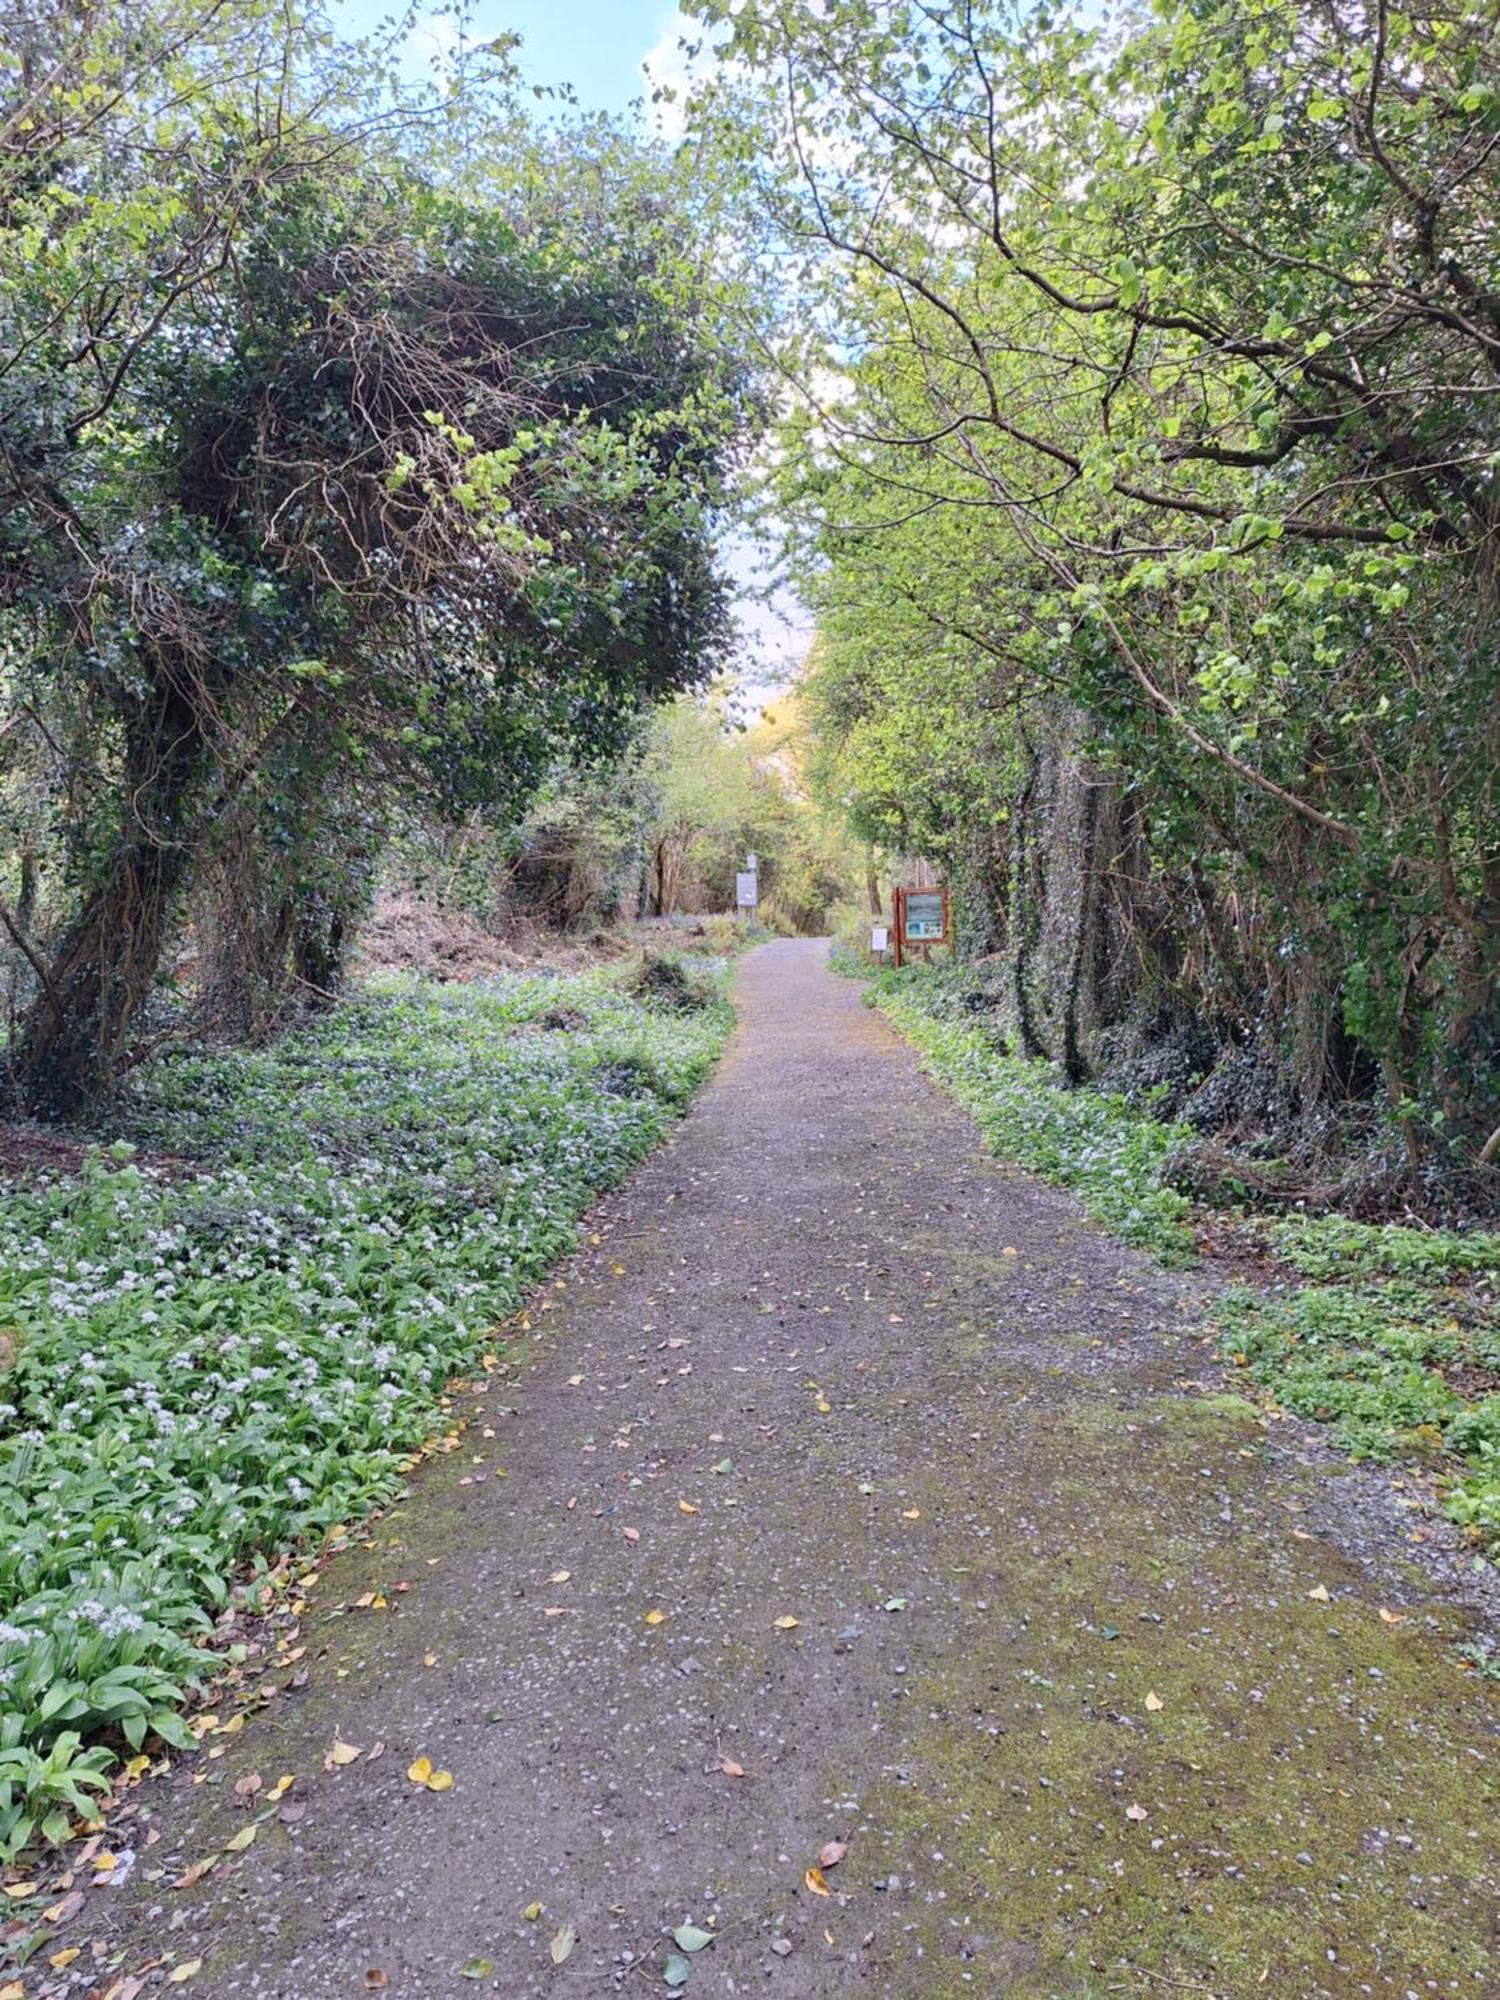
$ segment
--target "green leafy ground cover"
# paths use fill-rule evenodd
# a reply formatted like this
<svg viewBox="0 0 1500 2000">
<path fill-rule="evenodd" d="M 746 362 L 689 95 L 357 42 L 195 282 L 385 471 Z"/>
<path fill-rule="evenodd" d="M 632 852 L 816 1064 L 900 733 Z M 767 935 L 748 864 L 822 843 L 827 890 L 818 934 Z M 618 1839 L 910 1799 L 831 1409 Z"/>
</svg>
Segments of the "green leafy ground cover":
<svg viewBox="0 0 1500 2000">
<path fill-rule="evenodd" d="M 101 1152 L 82 1176 L 0 1195 L 0 1857 L 37 1835 L 60 1840 L 125 1747 L 184 1735 L 178 1707 L 216 1664 L 202 1643 L 236 1575 L 371 1509 L 395 1491 L 404 1459 L 433 1431 L 445 1382 L 474 1363 L 489 1330 L 572 1241 L 577 1215 L 657 1140 L 713 1062 L 731 1021 L 717 962 L 695 959 L 664 1000 L 628 977 L 509 978 L 458 989 L 392 981 L 318 1027 L 261 1052 L 181 1055 L 155 1064 L 124 1127 L 146 1160 L 168 1153 L 190 1168 L 139 1166 L 124 1146 Z"/>
<path fill-rule="evenodd" d="M 1233 1287 L 1215 1315 L 1224 1356 L 1243 1368 L 1274 1406 L 1329 1424 L 1339 1445 L 1356 1458 L 1421 1461 L 1439 1473 L 1445 1512 L 1492 1551 L 1500 1547 L 1500 1235 L 1370 1225 L 1333 1216 L 1239 1217 L 1239 1227 L 1271 1258 L 1311 1282 Z M 1077 1193 L 1090 1214 L 1118 1235 L 1170 1263 L 1193 1255 L 1192 1205 L 1161 1176 L 1182 1128 L 1154 1120 L 1115 1096 L 1064 1087 L 1052 1067 L 1007 1053 L 965 1007 L 963 976 L 942 968 L 877 973 L 870 984 L 873 1001 L 920 1050 L 926 1064 L 971 1110 L 992 1150 Z"/>
</svg>

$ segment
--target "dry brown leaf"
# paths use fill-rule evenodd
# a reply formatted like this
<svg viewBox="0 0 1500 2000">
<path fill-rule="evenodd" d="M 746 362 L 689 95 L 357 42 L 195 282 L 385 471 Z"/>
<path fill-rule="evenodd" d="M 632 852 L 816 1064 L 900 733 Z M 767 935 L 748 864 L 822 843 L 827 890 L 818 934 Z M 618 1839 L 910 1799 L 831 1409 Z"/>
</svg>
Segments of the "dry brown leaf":
<svg viewBox="0 0 1500 2000">
<path fill-rule="evenodd" d="M 627 1542 L 634 1544 L 640 1541 L 640 1530 L 628 1526 L 621 1529 L 622 1538 Z"/>
<path fill-rule="evenodd" d="M 364 1986 L 367 1991 L 379 1991 L 389 1989 L 389 1979 L 385 1972 L 378 1968 L 368 1968 L 364 1975 Z"/>
<path fill-rule="evenodd" d="M 847 1854 L 847 1844 L 835 1840 L 827 1842 L 819 1850 L 819 1865 L 823 1870 L 836 1866 Z"/>
<path fill-rule="evenodd" d="M 721 1758 L 719 1765 L 720 1772 L 731 1778 L 743 1778 L 745 1774 L 744 1767 L 734 1760 L 727 1758 Z"/>
</svg>

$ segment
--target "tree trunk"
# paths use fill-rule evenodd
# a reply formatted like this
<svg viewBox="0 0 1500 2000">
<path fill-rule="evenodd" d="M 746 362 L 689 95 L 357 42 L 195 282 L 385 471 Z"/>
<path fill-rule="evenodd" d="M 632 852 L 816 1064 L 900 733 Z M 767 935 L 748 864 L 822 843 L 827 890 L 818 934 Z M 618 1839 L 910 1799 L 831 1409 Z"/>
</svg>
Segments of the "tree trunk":
<svg viewBox="0 0 1500 2000">
<path fill-rule="evenodd" d="M 11 1078 L 23 1109 L 42 1120 L 64 1120 L 113 1091 L 128 1061 L 130 1039 L 136 1031 L 160 963 L 172 902 L 187 873 L 190 855 L 181 820 L 204 753 L 198 710 L 170 674 L 130 721 L 121 793 L 131 812 L 94 888 L 53 949 L 10 1059 Z"/>
</svg>

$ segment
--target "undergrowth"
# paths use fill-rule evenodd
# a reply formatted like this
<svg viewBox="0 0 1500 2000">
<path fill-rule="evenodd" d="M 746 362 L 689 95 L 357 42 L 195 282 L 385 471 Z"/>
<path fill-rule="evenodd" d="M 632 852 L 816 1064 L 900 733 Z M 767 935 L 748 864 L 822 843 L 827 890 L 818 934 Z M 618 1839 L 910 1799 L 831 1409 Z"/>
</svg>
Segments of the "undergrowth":
<svg viewBox="0 0 1500 2000">
<path fill-rule="evenodd" d="M 1085 1089 L 1065 1090 L 1047 1064 L 1005 1052 L 988 1032 L 962 1011 L 955 984 L 945 971 L 916 969 L 876 972 L 870 984 L 875 1003 L 920 1050 L 926 1063 L 971 1111 L 993 1151 L 1078 1194 L 1089 1213 L 1123 1239 L 1175 1264 L 1193 1256 L 1189 1200 L 1162 1182 L 1161 1167 L 1182 1129 L 1142 1117 L 1121 1098 Z"/>
<path fill-rule="evenodd" d="M 1262 1251 L 1312 1283 L 1232 1288 L 1215 1310 L 1222 1352 L 1249 1375 L 1273 1406 L 1328 1424 L 1338 1444 L 1356 1458 L 1417 1460 L 1436 1472 L 1446 1513 L 1489 1551 L 1500 1549 L 1500 1235 L 1363 1223 L 1336 1215 L 1239 1218 L 1241 1229 Z M 1077 1193 L 1090 1214 L 1116 1234 L 1171 1264 L 1193 1252 L 1193 1205 L 1163 1182 L 1163 1170 L 1183 1128 L 1152 1119 L 1118 1097 L 1066 1086 L 1052 1067 L 1008 1053 L 970 1009 L 961 972 L 916 969 L 877 973 L 870 982 L 873 1001 L 920 1050 L 927 1065 L 972 1112 L 992 1150 Z"/>
<path fill-rule="evenodd" d="M 722 986 L 699 966 L 690 1010 L 626 992 L 608 976 L 507 978 L 455 989 L 397 980 L 271 1050 L 159 1059 L 143 1080 L 123 1131 L 141 1147 L 175 1156 L 169 1173 L 138 1164 L 128 1144 L 99 1150 L 83 1175 L 0 1198 L 0 1858 L 37 1837 L 62 1840 L 125 1748 L 184 1738 L 178 1708 L 217 1663 L 204 1645 L 238 1568 L 261 1566 L 390 1497 L 405 1459 L 433 1430 L 445 1381 L 473 1364 L 489 1329 L 572 1241 L 578 1213 L 652 1145 L 710 1066 L 730 1023 Z"/>
</svg>

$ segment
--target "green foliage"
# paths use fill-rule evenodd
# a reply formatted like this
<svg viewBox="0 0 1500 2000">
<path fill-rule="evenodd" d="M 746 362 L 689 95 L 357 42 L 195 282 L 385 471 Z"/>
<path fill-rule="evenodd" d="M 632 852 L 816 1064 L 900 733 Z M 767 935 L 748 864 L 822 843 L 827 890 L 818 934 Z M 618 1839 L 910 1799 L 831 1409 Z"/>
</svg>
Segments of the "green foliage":
<svg viewBox="0 0 1500 2000">
<path fill-rule="evenodd" d="M 110 1760 L 98 1746 L 181 1739 L 174 1710 L 213 1667 L 209 1615 L 227 1601 L 237 1569 L 318 1537 L 391 1496 L 405 1456 L 432 1431 L 445 1381 L 474 1362 L 489 1331 L 572 1240 L 577 1214 L 655 1141 L 706 1071 L 726 1032 L 729 1014 L 712 964 L 695 969 L 691 1011 L 634 998 L 606 977 L 510 979 L 453 990 L 396 980 L 326 1023 L 257 1054 L 191 1055 L 158 1062 L 143 1080 L 128 1123 L 135 1140 L 198 1161 L 193 1172 L 168 1174 L 99 1154 L 82 1177 L 8 1195 L 0 1207 L 0 1315 L 10 1356 L 0 1391 L 0 1855 L 40 1832 L 51 1839 Z M 549 1029 L 546 1018 L 561 1005 L 582 1024 Z"/>
<path fill-rule="evenodd" d="M 1468 1261 L 1469 1239 L 1447 1238 L 1448 1255 L 1405 1266 L 1414 1276 L 1381 1284 L 1338 1283 L 1272 1293 L 1236 1289 L 1227 1294 L 1218 1312 L 1222 1350 L 1287 1410 L 1331 1425 L 1337 1443 L 1356 1457 L 1383 1460 L 1409 1455 L 1444 1469 L 1444 1505 L 1448 1515 L 1488 1545 L 1500 1544 L 1500 1315 L 1492 1290 L 1470 1290 L 1451 1281 L 1481 1267 Z"/>
<path fill-rule="evenodd" d="M 920 1050 L 926 1063 L 972 1113 L 992 1150 L 1077 1193 L 1089 1213 L 1126 1241 L 1150 1250 L 1170 1264 L 1187 1261 L 1193 1254 L 1187 1199 L 1161 1182 L 1162 1166 L 1182 1129 L 1143 1117 L 1118 1097 L 1085 1089 L 1067 1090 L 1048 1065 L 1003 1052 L 983 1029 L 964 1019 L 962 976 L 938 969 L 910 968 L 877 973 L 871 983 L 874 1002 Z"/>
<path fill-rule="evenodd" d="M 1105 1029 L 1187 1015 L 1225 1048 L 1257 1040 L 1309 1104 L 1378 1096 L 1404 1153 L 1408 1189 L 1430 1169 L 1472 1167 L 1500 1115 L 1500 848 L 1496 848 L 1500 649 L 1491 576 L 1497 431 L 1494 212 L 1499 195 L 1500 0 L 1434 15 L 1344 3 L 1160 1 L 1149 9 L 886 9 L 855 0 L 697 0 L 689 9 L 722 36 L 724 65 L 700 95 L 697 135 L 735 162 L 760 149 L 756 180 L 794 328 L 780 349 L 800 389 L 786 416 L 774 483 L 797 575 L 819 617 L 813 672 L 820 786 L 864 836 L 933 856 L 980 907 L 982 944 L 1024 963 L 1041 931 L 1079 930 L 1042 975 L 1065 1036 L 1031 1035 L 1075 1071 L 1079 981 L 1097 976 Z M 1083 789 L 1107 830 L 1072 854 L 1064 802 Z"/>
</svg>

